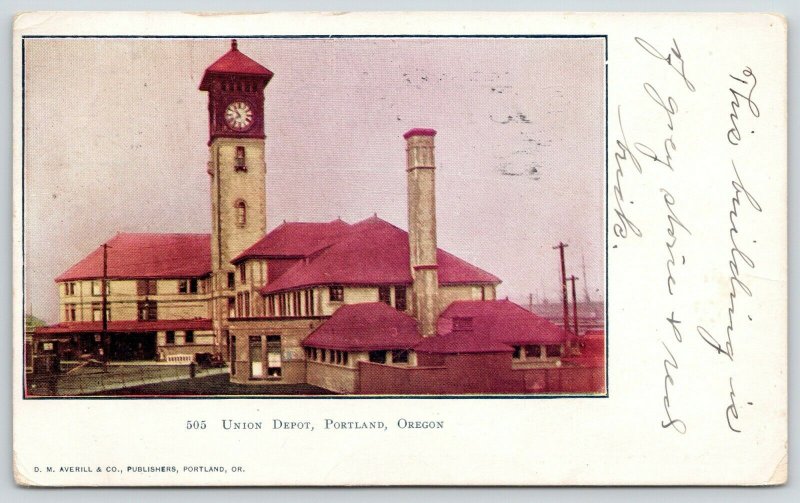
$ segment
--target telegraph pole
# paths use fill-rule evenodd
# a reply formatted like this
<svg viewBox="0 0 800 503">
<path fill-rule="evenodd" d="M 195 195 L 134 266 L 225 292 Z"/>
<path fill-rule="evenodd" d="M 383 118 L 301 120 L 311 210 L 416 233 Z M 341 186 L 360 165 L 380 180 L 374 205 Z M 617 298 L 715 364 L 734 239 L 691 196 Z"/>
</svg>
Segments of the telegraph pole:
<svg viewBox="0 0 800 503">
<path fill-rule="evenodd" d="M 102 323 L 101 342 L 103 350 L 103 361 L 104 367 L 107 367 L 110 345 L 108 339 L 108 315 L 107 311 L 108 303 L 107 295 L 108 285 L 108 245 L 103 243 L 103 273 L 101 285 L 102 299 Z"/>
<path fill-rule="evenodd" d="M 592 302 L 591 301 L 590 296 L 588 288 L 588 283 L 587 279 L 584 279 L 584 299 L 586 303 Z M 588 278 L 586 273 L 585 258 L 585 257 L 582 253 L 582 270 L 583 276 L 584 278 Z"/>
<path fill-rule="evenodd" d="M 573 314 L 573 323 L 574 333 L 577 338 L 578 335 L 578 315 L 577 308 L 576 291 L 576 287 L 575 282 L 581 278 L 571 275 L 568 281 L 571 281 L 572 292 Z"/>
<path fill-rule="evenodd" d="M 568 311 L 567 288 L 566 283 L 565 261 L 564 248 L 569 246 L 561 241 L 558 245 L 553 247 L 553 249 L 559 249 L 560 253 L 561 278 L 562 288 L 563 315 L 564 329 L 569 332 Z"/>
</svg>

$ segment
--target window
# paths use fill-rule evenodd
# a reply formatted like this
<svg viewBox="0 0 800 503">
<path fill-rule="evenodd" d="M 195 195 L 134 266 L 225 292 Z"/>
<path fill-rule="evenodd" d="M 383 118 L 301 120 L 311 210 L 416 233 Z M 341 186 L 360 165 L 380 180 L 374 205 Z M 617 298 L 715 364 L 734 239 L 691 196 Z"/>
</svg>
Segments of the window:
<svg viewBox="0 0 800 503">
<path fill-rule="evenodd" d="M 102 321 L 102 303 L 98 302 L 94 302 L 92 305 L 92 321 Z M 106 319 L 110 321 L 110 307 L 106 304 Z"/>
<path fill-rule="evenodd" d="M 247 170 L 245 154 L 245 146 L 236 146 L 235 161 L 235 171 L 241 171 L 246 172 Z"/>
<path fill-rule="evenodd" d="M 66 304 L 65 307 L 65 321 L 76 321 L 76 305 L 74 304 Z"/>
<path fill-rule="evenodd" d="M 453 331 L 471 331 L 473 328 L 473 319 L 470 317 L 454 317 L 452 322 L 453 324 Z"/>
<path fill-rule="evenodd" d="M 270 377 L 281 377 L 281 371 L 282 362 L 281 357 L 281 337 L 277 335 L 267 336 L 267 355 L 268 371 L 267 375 Z"/>
<path fill-rule="evenodd" d="M 75 294 L 76 288 L 76 283 L 72 282 L 67 282 L 69 283 L 65 283 L 65 295 L 68 296 L 74 296 Z"/>
<path fill-rule="evenodd" d="M 386 364 L 386 351 L 369 351 L 369 361 L 373 363 L 377 363 Z"/>
<path fill-rule="evenodd" d="M 247 215 L 247 211 L 246 204 L 243 200 L 239 200 L 235 203 L 236 217 L 236 222 L 237 226 L 242 227 L 246 226 Z"/>
<path fill-rule="evenodd" d="M 331 302 L 344 302 L 344 287 L 339 285 L 329 286 L 329 296 Z"/>
<path fill-rule="evenodd" d="M 243 295 L 244 303 L 244 316 L 246 317 L 250 317 L 251 312 L 250 299 L 250 292 L 248 291 L 249 292 L 244 292 L 244 297 Z"/>
<path fill-rule="evenodd" d="M 549 357 L 557 357 L 561 356 L 561 346 L 559 345 L 547 345 L 546 348 L 546 356 Z"/>
<path fill-rule="evenodd" d="M 407 308 L 407 295 L 406 286 L 400 285 L 395 287 L 395 308 L 400 311 L 405 311 Z"/>
<path fill-rule="evenodd" d="M 153 301 L 137 301 L 138 320 L 140 321 L 157 320 L 157 304 Z"/>
<path fill-rule="evenodd" d="M 153 295 L 157 295 L 157 281 L 152 279 L 142 279 L 137 281 L 137 295 L 142 296 Z"/>
<path fill-rule="evenodd" d="M 521 347 L 519 346 L 513 346 L 513 351 L 512 358 L 515 359 L 520 359 L 521 357 Z"/>
<path fill-rule="evenodd" d="M 525 345 L 526 358 L 541 358 L 541 345 Z"/>
<path fill-rule="evenodd" d="M 263 370 L 264 371 L 262 359 L 262 341 L 261 336 L 249 336 L 249 350 L 250 372 L 251 378 L 264 378 Z"/>
<path fill-rule="evenodd" d="M 243 263 L 238 266 L 239 272 L 240 282 L 244 284 L 247 280 L 246 265 Z"/>
<path fill-rule="evenodd" d="M 231 290 L 235 288 L 235 276 L 234 272 L 228 272 L 227 275 L 227 288 Z"/>
<path fill-rule="evenodd" d="M 387 303 L 387 305 L 391 305 L 391 288 L 387 286 L 379 286 L 378 291 L 379 302 Z"/>
<path fill-rule="evenodd" d="M 483 285 L 481 288 L 481 300 L 483 301 L 487 300 L 486 297 L 486 289 Z"/>
<path fill-rule="evenodd" d="M 348 354 L 347 352 L 343 352 L 342 359 L 342 365 L 348 366 Z"/>
<path fill-rule="evenodd" d="M 96 280 L 92 282 L 92 295 L 95 296 L 101 296 L 102 294 L 102 287 L 101 289 L 102 281 L 100 280 Z M 106 282 L 106 295 L 110 294 L 109 282 Z"/>
<path fill-rule="evenodd" d="M 407 350 L 392 350 L 392 359 L 393 363 L 398 364 L 407 364 L 409 360 L 409 355 Z"/>
<path fill-rule="evenodd" d="M 300 291 L 297 291 L 293 293 L 295 310 L 294 312 L 295 316 L 300 316 L 302 315 L 301 308 L 301 298 L 302 296 Z"/>
<path fill-rule="evenodd" d="M 228 317 L 231 318 L 236 317 L 236 311 L 235 313 L 236 306 L 235 299 L 232 297 L 228 297 Z"/>
<path fill-rule="evenodd" d="M 168 344 L 175 344 L 175 331 L 167 331 L 166 334 L 165 343 Z"/>
<path fill-rule="evenodd" d="M 307 290 L 305 294 L 306 295 L 305 299 L 306 305 L 306 312 L 308 316 L 315 316 L 314 295 L 314 290 Z"/>
<path fill-rule="evenodd" d="M 185 331 L 185 342 L 186 344 L 190 344 L 194 343 L 194 331 L 192 330 L 189 330 Z"/>
<path fill-rule="evenodd" d="M 179 280 L 178 285 L 178 289 L 179 293 L 184 293 L 182 294 L 190 293 L 194 294 L 198 293 L 198 279 L 191 279 L 185 280 Z"/>
</svg>

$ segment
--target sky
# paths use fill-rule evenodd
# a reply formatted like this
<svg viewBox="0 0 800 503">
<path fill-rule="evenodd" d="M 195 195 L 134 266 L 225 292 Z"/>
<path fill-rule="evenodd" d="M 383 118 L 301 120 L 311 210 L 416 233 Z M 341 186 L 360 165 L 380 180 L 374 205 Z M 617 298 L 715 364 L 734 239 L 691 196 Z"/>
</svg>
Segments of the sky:
<svg viewBox="0 0 800 503">
<path fill-rule="evenodd" d="M 502 278 L 498 296 L 520 302 L 560 299 L 560 265 L 555 245 L 561 240 L 570 246 L 566 249 L 567 275 L 576 274 L 580 298 L 587 288 L 593 301 L 603 298 L 605 257 L 605 39 L 506 38 L 240 39 L 238 49 L 275 73 L 266 90 L 267 230 L 287 221 L 328 221 L 339 217 L 352 223 L 374 214 L 406 230 L 407 222 L 404 132 L 413 127 L 435 128 L 438 246 Z M 50 322 L 58 321 L 58 296 L 54 278 L 118 232 L 210 232 L 211 222 L 209 186 L 207 94 L 197 90 L 205 68 L 230 49 L 230 39 L 29 39 L 25 41 L 24 207 L 26 310 Z"/>
</svg>

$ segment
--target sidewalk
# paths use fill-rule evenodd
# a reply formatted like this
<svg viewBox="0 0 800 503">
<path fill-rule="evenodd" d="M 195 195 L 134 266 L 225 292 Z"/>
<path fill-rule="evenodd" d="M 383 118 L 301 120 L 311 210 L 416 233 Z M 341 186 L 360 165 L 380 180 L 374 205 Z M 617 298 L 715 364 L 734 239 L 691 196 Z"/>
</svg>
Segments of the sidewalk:
<svg viewBox="0 0 800 503">
<path fill-rule="evenodd" d="M 190 378 L 190 369 L 188 365 L 142 364 L 116 364 L 111 364 L 105 369 L 98 367 L 87 367 L 68 374 L 62 374 L 47 376 L 26 376 L 29 395 L 38 396 L 73 396 L 102 393 L 106 391 L 117 390 L 137 386 L 166 383 L 175 381 L 186 380 Z M 229 373 L 227 367 L 202 369 L 198 367 L 195 374 L 197 378 Z"/>
</svg>

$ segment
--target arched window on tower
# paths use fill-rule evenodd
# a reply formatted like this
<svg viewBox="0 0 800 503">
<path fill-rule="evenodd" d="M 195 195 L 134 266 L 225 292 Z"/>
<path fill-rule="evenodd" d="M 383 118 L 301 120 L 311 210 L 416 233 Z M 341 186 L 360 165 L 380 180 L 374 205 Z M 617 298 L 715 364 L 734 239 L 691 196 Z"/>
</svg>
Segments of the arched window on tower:
<svg viewBox="0 0 800 503">
<path fill-rule="evenodd" d="M 239 200 L 235 203 L 236 217 L 236 223 L 239 227 L 243 227 L 246 225 L 247 215 L 247 206 L 244 200 Z"/>
</svg>

